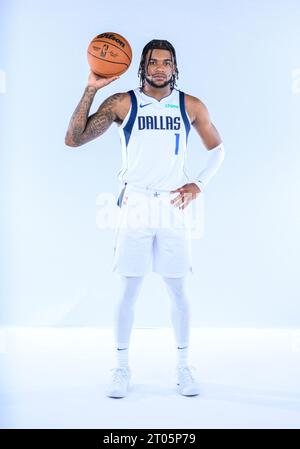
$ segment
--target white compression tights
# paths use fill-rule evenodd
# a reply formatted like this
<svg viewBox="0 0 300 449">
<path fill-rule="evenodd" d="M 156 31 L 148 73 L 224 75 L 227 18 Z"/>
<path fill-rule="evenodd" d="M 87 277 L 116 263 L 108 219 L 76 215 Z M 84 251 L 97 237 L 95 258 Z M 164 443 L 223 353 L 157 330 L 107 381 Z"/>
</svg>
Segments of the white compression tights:
<svg viewBox="0 0 300 449">
<path fill-rule="evenodd" d="M 114 326 L 115 340 L 117 348 L 128 348 L 134 319 L 134 309 L 135 303 L 139 295 L 143 280 L 143 276 L 136 277 L 122 276 L 122 290 L 120 299 L 116 310 Z M 185 277 L 175 278 L 163 277 L 166 285 L 169 296 L 171 299 L 171 316 L 176 342 L 178 347 L 186 347 L 189 343 L 189 337 L 190 317 L 189 304 L 185 292 Z"/>
</svg>

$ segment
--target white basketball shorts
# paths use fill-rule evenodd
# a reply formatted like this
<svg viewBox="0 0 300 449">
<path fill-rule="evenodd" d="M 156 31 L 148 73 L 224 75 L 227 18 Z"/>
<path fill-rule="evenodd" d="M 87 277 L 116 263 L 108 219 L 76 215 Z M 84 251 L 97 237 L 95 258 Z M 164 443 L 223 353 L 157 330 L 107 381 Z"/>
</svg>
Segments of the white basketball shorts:
<svg viewBox="0 0 300 449">
<path fill-rule="evenodd" d="M 180 209 L 169 202 L 180 194 L 163 191 L 148 190 L 127 184 L 122 191 L 117 202 L 120 207 L 119 219 L 116 231 L 112 270 L 124 276 L 142 276 L 151 271 L 166 277 L 181 277 L 192 272 L 192 264 L 191 243 L 188 208 Z"/>
</svg>

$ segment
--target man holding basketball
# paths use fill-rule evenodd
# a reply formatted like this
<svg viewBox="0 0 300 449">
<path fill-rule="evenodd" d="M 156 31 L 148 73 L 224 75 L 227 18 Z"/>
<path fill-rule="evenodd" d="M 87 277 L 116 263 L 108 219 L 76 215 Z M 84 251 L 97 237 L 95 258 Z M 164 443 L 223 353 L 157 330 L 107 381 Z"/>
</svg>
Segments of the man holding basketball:
<svg viewBox="0 0 300 449">
<path fill-rule="evenodd" d="M 134 315 L 134 306 L 139 294 L 145 274 L 151 270 L 162 275 L 172 302 L 172 319 L 177 349 L 177 382 L 179 393 L 186 396 L 199 395 L 199 385 L 195 380 L 187 363 L 190 325 L 189 305 L 185 292 L 185 277 L 192 269 L 190 239 L 186 219 L 187 206 L 196 198 L 219 168 L 224 159 L 224 148 L 219 133 L 211 122 L 207 108 L 199 99 L 175 88 L 178 72 L 175 49 L 167 40 L 152 40 L 143 49 L 139 69 L 140 87 L 124 93 L 117 93 L 107 98 L 93 115 L 88 114 L 97 91 L 120 77 L 102 78 L 90 73 L 87 87 L 71 119 L 65 140 L 67 146 L 78 147 L 102 135 L 114 121 L 118 125 L 122 147 L 122 167 L 118 175 L 122 188 L 118 200 L 121 209 L 114 256 L 114 268 L 122 277 L 122 291 L 116 314 L 115 327 L 116 351 L 118 366 L 114 369 L 112 383 L 108 392 L 109 397 L 126 397 L 131 374 L 128 362 L 128 350 Z M 184 170 L 188 136 L 192 124 L 209 152 L 207 165 L 191 183 Z M 142 211 L 141 215 L 146 218 L 143 223 L 136 226 L 136 210 Z M 168 217 L 163 224 L 161 217 Z"/>
</svg>

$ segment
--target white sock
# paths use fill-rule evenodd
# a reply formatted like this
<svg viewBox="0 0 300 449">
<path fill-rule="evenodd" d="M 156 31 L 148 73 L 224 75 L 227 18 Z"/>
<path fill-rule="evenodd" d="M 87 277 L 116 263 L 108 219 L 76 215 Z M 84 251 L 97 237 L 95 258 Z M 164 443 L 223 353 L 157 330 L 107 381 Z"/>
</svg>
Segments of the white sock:
<svg viewBox="0 0 300 449">
<path fill-rule="evenodd" d="M 188 350 L 188 346 L 182 347 L 177 346 L 177 367 L 180 367 L 187 366 Z"/>
<path fill-rule="evenodd" d="M 118 366 L 121 367 L 128 367 L 128 348 L 116 348 L 117 362 Z"/>
<path fill-rule="evenodd" d="M 115 313 L 114 328 L 116 353 L 119 366 L 128 366 L 128 351 L 131 333 L 132 332 L 134 317 L 134 310 L 135 304 L 142 286 L 143 276 L 137 277 L 122 276 L 122 287 L 119 301 L 118 302 Z"/>
<path fill-rule="evenodd" d="M 164 277 L 168 292 L 172 302 L 172 311 L 171 315 L 177 346 L 177 366 L 187 366 L 188 349 L 190 330 L 190 309 L 188 300 L 185 291 L 185 278 L 172 278 Z"/>
</svg>

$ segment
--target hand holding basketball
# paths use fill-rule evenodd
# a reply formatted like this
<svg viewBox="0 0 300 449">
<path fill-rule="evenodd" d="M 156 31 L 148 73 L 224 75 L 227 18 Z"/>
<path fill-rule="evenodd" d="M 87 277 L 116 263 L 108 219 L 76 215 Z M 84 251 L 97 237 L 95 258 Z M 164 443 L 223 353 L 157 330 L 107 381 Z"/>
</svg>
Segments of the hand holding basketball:
<svg viewBox="0 0 300 449">
<path fill-rule="evenodd" d="M 113 81 L 120 78 L 120 76 L 113 76 L 109 78 L 105 78 L 98 75 L 97 75 L 91 71 L 89 75 L 88 82 L 88 86 L 91 87 L 95 87 L 97 90 L 109 84 Z"/>
</svg>

